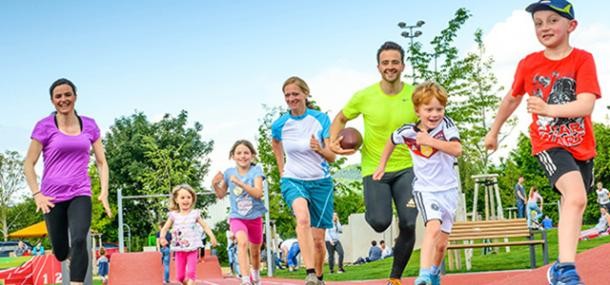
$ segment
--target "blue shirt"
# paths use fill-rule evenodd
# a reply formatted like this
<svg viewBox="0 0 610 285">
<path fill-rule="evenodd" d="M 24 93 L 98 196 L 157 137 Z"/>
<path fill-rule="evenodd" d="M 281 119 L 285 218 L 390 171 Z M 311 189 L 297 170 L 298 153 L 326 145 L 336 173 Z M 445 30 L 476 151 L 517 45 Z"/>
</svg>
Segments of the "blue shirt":
<svg viewBox="0 0 610 285">
<path fill-rule="evenodd" d="M 229 186 L 227 189 L 229 193 L 231 209 L 230 212 L 230 218 L 235 218 L 251 220 L 262 216 L 267 210 L 264 205 L 264 202 L 260 199 L 255 198 L 242 188 L 234 184 L 231 180 L 231 176 L 234 176 L 239 179 L 244 183 L 253 187 L 255 179 L 263 176 L 263 171 L 259 165 L 255 165 L 250 167 L 245 176 L 240 175 L 235 167 L 228 168 L 224 173 L 224 183 Z"/>
<path fill-rule="evenodd" d="M 553 227 L 552 223 L 552 219 L 548 218 L 546 218 L 542 220 L 542 225 L 544 229 L 551 229 Z"/>
<path fill-rule="evenodd" d="M 380 247 L 376 246 L 372 246 L 369 250 L 369 261 L 375 261 L 380 259 L 382 255 L 382 251 Z"/>
<path fill-rule="evenodd" d="M 316 180 L 330 177 L 330 168 L 325 158 L 311 149 L 310 142 L 312 135 L 319 141 L 321 146 L 324 146 L 324 139 L 331 138 L 329 133 L 331 121 L 327 114 L 316 110 L 306 109 L 305 114 L 298 116 L 292 116 L 289 111 L 283 115 L 272 124 L 272 136 L 276 141 L 280 141 L 286 156 L 286 162 L 284 168 L 283 177 L 292 178 L 302 180 Z"/>
</svg>

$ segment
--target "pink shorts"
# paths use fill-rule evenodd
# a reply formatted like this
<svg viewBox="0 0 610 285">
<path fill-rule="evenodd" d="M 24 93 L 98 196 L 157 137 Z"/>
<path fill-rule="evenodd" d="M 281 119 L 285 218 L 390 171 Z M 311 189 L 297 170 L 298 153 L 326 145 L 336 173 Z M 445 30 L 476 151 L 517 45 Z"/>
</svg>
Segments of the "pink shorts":
<svg viewBox="0 0 610 285">
<path fill-rule="evenodd" d="M 230 228 L 231 232 L 235 235 L 240 231 L 242 231 L 246 233 L 249 242 L 253 244 L 262 244 L 263 238 L 263 230 L 262 217 L 258 217 L 258 218 L 250 220 L 235 218 L 230 218 L 229 222 L 230 224 Z"/>
</svg>

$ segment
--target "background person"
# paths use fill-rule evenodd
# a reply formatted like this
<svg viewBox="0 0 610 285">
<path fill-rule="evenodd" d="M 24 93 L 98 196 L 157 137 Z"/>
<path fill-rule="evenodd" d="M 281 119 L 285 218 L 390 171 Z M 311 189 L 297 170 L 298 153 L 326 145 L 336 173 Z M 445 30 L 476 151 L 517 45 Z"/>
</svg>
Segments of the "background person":
<svg viewBox="0 0 610 285">
<path fill-rule="evenodd" d="M 525 196 L 525 191 L 523 183 L 524 183 L 524 176 L 519 176 L 518 181 L 515 185 L 514 190 L 516 202 L 517 212 L 517 218 L 524 218 L 525 216 L 525 207 L 527 202 Z"/>
<path fill-rule="evenodd" d="M 156 247 L 157 251 L 161 253 L 162 262 L 164 274 L 164 282 L 165 284 L 169 283 L 170 267 L 170 260 L 171 256 L 170 251 L 170 246 L 172 238 L 171 233 L 167 232 L 165 236 L 165 240 L 168 241 L 168 244 L 162 246 L 161 241 L 160 234 L 164 224 L 164 222 L 159 222 L 159 230 L 156 234 Z"/>
<path fill-rule="evenodd" d="M 527 221 L 528 227 L 532 228 L 533 227 L 539 227 L 539 220 L 543 214 L 543 203 L 544 199 L 542 197 L 538 192 L 536 187 L 532 186 L 528 195 L 527 208 L 528 217 Z M 538 205 L 538 201 L 540 201 L 540 205 Z"/>
<path fill-rule="evenodd" d="M 325 237 L 325 241 L 326 247 L 328 254 L 328 259 L 329 269 L 330 273 L 334 273 L 334 256 L 336 251 L 338 257 L 338 272 L 343 273 L 345 272 L 343 264 L 344 256 L 344 250 L 340 241 L 340 235 L 342 232 L 342 226 L 338 217 L 338 215 L 335 211 L 333 214 L 333 227 L 326 229 Z"/>
<path fill-rule="evenodd" d="M 601 182 L 597 182 L 596 187 L 597 201 L 600 206 L 605 208 L 609 213 L 610 211 L 610 193 L 608 189 L 604 188 L 602 182 L 600 181 Z"/>
</svg>

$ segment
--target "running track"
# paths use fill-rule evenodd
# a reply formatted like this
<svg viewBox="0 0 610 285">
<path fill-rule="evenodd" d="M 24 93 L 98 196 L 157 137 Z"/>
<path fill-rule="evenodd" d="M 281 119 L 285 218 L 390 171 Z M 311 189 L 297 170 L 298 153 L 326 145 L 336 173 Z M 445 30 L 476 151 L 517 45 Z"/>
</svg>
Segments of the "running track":
<svg viewBox="0 0 610 285">
<path fill-rule="evenodd" d="M 481 285 L 548 284 L 546 280 L 546 272 L 550 264 L 533 270 L 523 270 L 477 273 L 451 274 L 442 277 L 442 283 L 448 285 Z M 601 285 L 610 284 L 610 243 L 578 254 L 576 262 L 581 276 L 586 285 Z M 150 278 L 154 280 L 161 280 L 160 271 L 155 268 L 160 268 L 160 260 L 155 256 L 154 261 L 157 263 L 153 266 L 138 266 L 137 275 L 142 283 L 131 280 L 127 283 L 121 282 L 115 277 L 122 277 L 126 274 L 133 277 L 134 273 L 127 264 L 112 268 L 110 273 L 111 279 L 110 285 L 121 284 L 155 284 Z M 206 257 L 206 269 L 198 268 L 198 276 L 208 276 L 209 278 L 197 281 L 196 285 L 240 285 L 239 279 L 232 277 L 222 277 L 217 269 L 211 268 L 217 261 L 213 256 L 211 260 Z M 326 281 L 327 285 L 349 285 L 356 284 L 385 285 L 387 280 L 365 280 L 363 281 Z M 263 278 L 263 284 L 274 285 L 292 285 L 303 284 L 303 280 L 269 278 Z M 402 278 L 402 284 L 407 285 L 413 284 L 414 278 Z M 153 267 L 155 272 L 143 269 Z M 113 254 L 113 264 L 116 259 Z M 179 283 L 170 283 L 174 285 L 179 285 Z M 132 261 L 128 263 L 135 265 Z"/>
</svg>

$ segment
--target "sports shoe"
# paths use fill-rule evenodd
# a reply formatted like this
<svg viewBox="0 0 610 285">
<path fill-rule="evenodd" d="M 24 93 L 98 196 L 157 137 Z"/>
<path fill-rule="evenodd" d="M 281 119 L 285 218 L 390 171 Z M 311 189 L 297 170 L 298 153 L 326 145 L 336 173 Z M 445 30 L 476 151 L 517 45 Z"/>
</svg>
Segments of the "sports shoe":
<svg viewBox="0 0 610 285">
<path fill-rule="evenodd" d="M 345 273 L 345 270 L 342 268 L 341 268 L 336 272 L 341 273 Z"/>
<path fill-rule="evenodd" d="M 580 277 L 574 268 L 564 270 L 558 267 L 558 262 L 556 262 L 547 270 L 547 279 L 551 285 L 585 285 L 580 281 Z"/>
<path fill-rule="evenodd" d="M 318 285 L 319 283 L 319 281 L 315 273 L 308 273 L 305 279 L 305 285 Z"/>
<path fill-rule="evenodd" d="M 386 285 L 402 285 L 401 281 L 399 280 L 401 279 L 391 278 L 390 278 L 387 283 Z"/>
<path fill-rule="evenodd" d="M 422 274 L 415 279 L 414 284 L 415 285 L 432 285 L 432 275 L 430 274 Z"/>
</svg>

